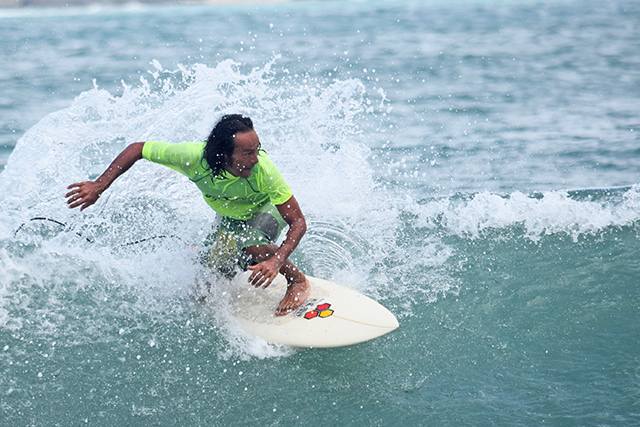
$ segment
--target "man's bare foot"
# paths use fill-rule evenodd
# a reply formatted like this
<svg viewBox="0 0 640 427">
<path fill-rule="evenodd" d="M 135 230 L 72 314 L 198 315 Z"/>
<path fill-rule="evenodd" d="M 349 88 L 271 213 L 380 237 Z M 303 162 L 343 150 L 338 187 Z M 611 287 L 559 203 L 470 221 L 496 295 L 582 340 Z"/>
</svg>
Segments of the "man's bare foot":
<svg viewBox="0 0 640 427">
<path fill-rule="evenodd" d="M 307 299 L 310 293 L 310 282 L 303 276 L 304 280 L 292 283 L 288 285 L 284 298 L 282 299 L 276 312 L 276 316 L 280 316 L 288 314 L 300 307 Z"/>
</svg>

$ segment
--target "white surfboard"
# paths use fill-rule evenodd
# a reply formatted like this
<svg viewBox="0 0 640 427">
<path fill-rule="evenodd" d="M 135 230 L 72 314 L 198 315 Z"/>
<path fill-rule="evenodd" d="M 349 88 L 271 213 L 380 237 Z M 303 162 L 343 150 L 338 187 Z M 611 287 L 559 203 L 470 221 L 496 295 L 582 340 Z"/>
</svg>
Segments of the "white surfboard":
<svg viewBox="0 0 640 427">
<path fill-rule="evenodd" d="M 310 296 L 304 304 L 293 313 L 283 316 L 275 316 L 275 311 L 286 290 L 286 279 L 280 274 L 267 289 L 253 287 L 247 283 L 250 272 L 244 272 L 234 278 L 231 290 L 233 292 L 232 307 L 233 314 L 245 331 L 272 343 L 296 347 L 324 348 L 345 346 L 364 342 L 381 336 L 398 328 L 398 321 L 391 312 L 375 301 L 356 291 L 328 281 L 308 276 L 311 286 Z"/>
</svg>

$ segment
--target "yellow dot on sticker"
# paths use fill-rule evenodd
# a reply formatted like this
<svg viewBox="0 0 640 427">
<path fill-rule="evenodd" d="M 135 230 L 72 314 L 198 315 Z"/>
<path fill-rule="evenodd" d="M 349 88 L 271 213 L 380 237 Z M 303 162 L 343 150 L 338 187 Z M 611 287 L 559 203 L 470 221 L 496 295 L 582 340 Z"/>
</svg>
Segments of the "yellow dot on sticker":
<svg viewBox="0 0 640 427">
<path fill-rule="evenodd" d="M 332 310 L 325 310 L 321 312 L 320 311 L 319 315 L 321 318 L 325 318 L 330 316 L 335 312 Z"/>
</svg>

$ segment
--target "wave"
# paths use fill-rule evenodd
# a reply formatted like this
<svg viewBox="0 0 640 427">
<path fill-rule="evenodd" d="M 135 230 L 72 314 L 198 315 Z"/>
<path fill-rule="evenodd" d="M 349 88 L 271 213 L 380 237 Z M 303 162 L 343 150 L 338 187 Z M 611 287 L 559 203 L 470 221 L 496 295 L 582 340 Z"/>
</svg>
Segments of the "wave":
<svg viewBox="0 0 640 427">
<path fill-rule="evenodd" d="M 559 234 L 568 235 L 575 241 L 584 236 L 593 235 L 611 228 L 617 228 L 631 226 L 639 220 L 640 186 L 616 187 L 617 188 L 552 191 L 527 195 L 518 191 L 505 195 L 501 195 L 485 192 L 473 194 L 465 194 L 434 200 L 424 200 L 418 203 L 423 209 L 415 208 L 419 215 L 419 222 L 428 227 L 440 227 L 455 235 L 473 239 L 482 238 L 489 230 L 509 229 L 517 227 L 522 228 L 526 238 L 536 242 L 546 235 Z"/>
<path fill-rule="evenodd" d="M 171 170 L 142 162 L 113 184 L 97 204 L 84 212 L 68 210 L 64 198 L 68 184 L 96 177 L 122 149 L 131 142 L 148 140 L 187 141 L 204 140 L 220 115 L 239 112 L 252 117 L 264 145 L 303 204 L 310 222 L 339 216 L 349 232 L 372 237 L 360 219 L 376 197 L 371 170 L 367 166 L 368 148 L 358 141 L 362 127 L 356 118 L 370 113 L 364 85 L 356 80 L 326 82 L 292 75 L 275 67 L 277 57 L 260 68 L 248 69 L 233 61 L 223 61 L 214 68 L 198 65 L 166 71 L 156 60 L 148 78 L 135 85 L 123 84 L 121 95 L 113 95 L 97 86 L 78 96 L 68 108 L 46 116 L 20 138 L 0 176 L 0 247 L 2 253 L 0 268 L 0 329 L 12 331 L 28 330 L 33 309 L 53 318 L 48 324 L 54 328 L 70 324 L 82 335 L 80 323 L 95 315 L 95 328 L 83 335 L 88 340 L 99 339 L 100 331 L 110 331 L 109 322 L 126 323 L 130 317 L 158 322 L 160 313 L 168 311 L 184 314 L 182 298 L 188 298 L 197 278 L 203 273 L 194 256 L 216 224 L 215 216 L 189 181 Z M 242 334 L 232 328 L 226 335 L 229 347 L 255 348 L 255 343 L 237 338 Z M 30 332 L 44 334 L 52 332 L 48 327 Z M 305 263 L 313 271 L 315 256 Z M 177 317 L 169 316 L 169 322 L 177 321 Z"/>
<path fill-rule="evenodd" d="M 529 195 L 516 191 L 502 195 L 485 192 L 416 200 L 402 189 L 380 185 L 366 141 L 377 132 L 378 118 L 387 109 L 385 93 L 370 93 L 360 80 L 322 80 L 290 75 L 277 67 L 277 57 L 260 68 L 248 69 L 230 60 L 211 68 L 201 65 L 168 70 L 156 61 L 149 80 L 144 78 L 136 85 L 123 84 L 122 93 L 116 96 L 97 86 L 77 97 L 68 108 L 45 117 L 20 139 L 0 177 L 0 331 L 45 336 L 56 342 L 115 340 L 126 348 L 125 336 L 153 334 L 158 325 L 167 330 L 184 328 L 183 318 L 189 319 L 189 334 L 208 328 L 221 356 L 279 357 L 289 352 L 245 337 L 226 311 L 221 290 L 210 314 L 205 314 L 191 298 L 197 279 L 208 275 L 196 261 L 203 241 L 215 226 L 215 216 L 189 181 L 173 171 L 143 161 L 117 180 L 98 203 L 82 213 L 67 209 L 63 196 L 69 183 L 96 177 L 129 142 L 149 140 L 186 141 L 203 140 L 218 117 L 231 111 L 251 115 L 264 146 L 289 182 L 307 217 L 310 230 L 294 255 L 296 263 L 311 274 L 344 283 L 380 300 L 402 318 L 412 315 L 417 308 L 458 292 L 464 284 L 459 274 L 460 262 L 473 243 L 507 239 L 542 244 L 547 236 L 569 236 L 572 243 L 608 230 L 633 227 L 638 223 L 639 187 L 547 192 Z"/>
</svg>

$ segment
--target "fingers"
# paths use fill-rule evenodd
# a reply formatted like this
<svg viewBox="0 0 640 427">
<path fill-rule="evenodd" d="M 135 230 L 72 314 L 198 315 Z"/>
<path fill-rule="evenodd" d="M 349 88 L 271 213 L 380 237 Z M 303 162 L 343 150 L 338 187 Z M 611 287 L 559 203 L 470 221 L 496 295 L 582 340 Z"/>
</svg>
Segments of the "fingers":
<svg viewBox="0 0 640 427">
<path fill-rule="evenodd" d="M 82 211 L 86 208 L 94 204 L 96 202 L 94 201 L 85 201 L 80 208 L 80 211 Z M 82 202 L 78 202 L 79 204 Z M 71 209 L 71 206 L 70 207 Z"/>
<path fill-rule="evenodd" d="M 70 191 L 66 194 L 65 193 L 65 198 L 69 198 L 69 197 L 77 194 L 81 192 L 82 183 L 75 183 L 77 184 L 73 184 L 67 187 L 67 189 L 72 189 L 74 190 Z"/>
<path fill-rule="evenodd" d="M 262 263 L 260 263 L 254 266 L 248 266 L 248 269 L 253 270 L 253 271 L 248 280 L 251 285 L 257 288 L 260 287 L 264 288 L 268 287 L 277 275 L 277 271 L 274 272 Z"/>
<path fill-rule="evenodd" d="M 85 194 L 81 194 L 80 190 L 75 190 L 71 192 L 64 196 L 68 199 L 67 202 L 68 206 L 69 204 L 69 208 L 73 208 L 77 207 L 86 203 L 88 203 L 87 197 L 89 197 Z"/>
<path fill-rule="evenodd" d="M 67 200 L 67 203 L 69 208 L 74 208 L 80 206 L 84 202 L 80 196 L 75 196 Z"/>
<path fill-rule="evenodd" d="M 250 277 L 249 281 L 251 285 L 257 288 L 259 287 L 266 288 L 269 286 L 275 277 L 275 275 L 271 275 L 260 272 L 254 272 L 252 275 L 253 279 Z"/>
<path fill-rule="evenodd" d="M 68 198 L 67 203 L 68 205 L 69 203 L 70 207 L 74 207 L 82 203 L 83 196 L 79 195 L 73 195 L 68 194 L 68 195 L 64 196 Z"/>
<path fill-rule="evenodd" d="M 68 199 L 67 201 L 68 207 L 71 209 L 80 206 L 81 211 L 92 205 L 97 201 L 99 194 L 92 192 L 90 186 L 91 182 L 81 182 L 79 183 L 72 184 L 67 187 L 70 191 L 64 197 Z"/>
</svg>

